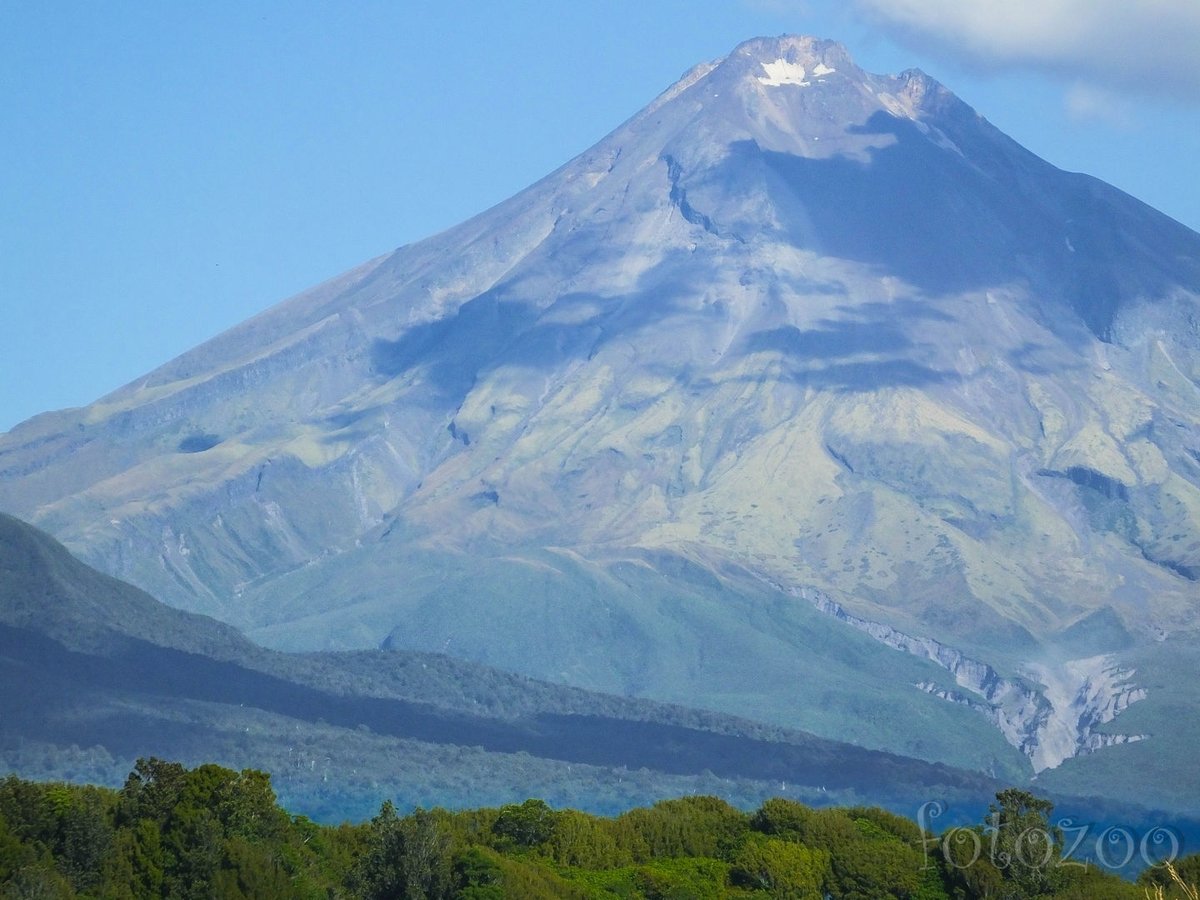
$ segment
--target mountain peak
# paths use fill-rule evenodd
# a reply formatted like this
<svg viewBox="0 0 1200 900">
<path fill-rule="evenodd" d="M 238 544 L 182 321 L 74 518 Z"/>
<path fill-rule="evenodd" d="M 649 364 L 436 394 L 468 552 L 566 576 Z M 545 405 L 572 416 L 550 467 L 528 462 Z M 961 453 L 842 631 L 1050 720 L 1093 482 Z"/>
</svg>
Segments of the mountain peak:
<svg viewBox="0 0 1200 900">
<path fill-rule="evenodd" d="M 833 67 L 841 66 L 857 68 L 845 46 L 838 42 L 805 35 L 782 35 L 774 37 L 756 37 L 743 42 L 734 49 L 727 59 L 747 59 L 764 65 L 781 59 L 791 64 L 802 65 L 811 69 L 821 65 Z"/>
<path fill-rule="evenodd" d="M 782 35 L 784 36 L 754 38 L 739 45 L 728 55 L 711 67 L 713 82 L 726 88 L 740 87 L 759 94 L 765 89 L 788 88 L 787 94 L 796 88 L 807 88 L 823 83 L 831 76 L 840 75 L 839 81 L 849 76 L 855 81 L 867 76 L 854 62 L 844 46 L 834 41 L 807 36 Z"/>
<path fill-rule="evenodd" d="M 766 150 L 806 158 L 822 158 L 834 153 L 865 159 L 869 150 L 880 146 L 879 129 L 892 130 L 886 123 L 893 119 L 915 121 L 931 141 L 948 147 L 952 142 L 936 130 L 935 118 L 953 110 L 974 119 L 974 112 L 935 80 L 915 68 L 897 76 L 872 74 L 861 69 L 841 43 L 808 36 L 758 37 L 738 45 L 729 55 L 691 70 L 634 119 L 621 131 L 654 135 L 665 143 L 682 144 L 711 160 L 718 156 L 716 144 L 728 147 L 747 140 Z M 688 158 L 688 150 L 668 150 L 668 155 L 678 159 Z"/>
<path fill-rule="evenodd" d="M 867 74 L 832 40 L 760 37 L 691 72 L 602 141 L 519 194 L 457 227 L 365 265 L 251 320 L 90 407 L 35 422 L 0 437 L 0 506 L 50 529 L 88 560 L 183 607 L 223 616 L 280 647 L 373 646 L 386 639 L 622 692 L 673 692 L 682 681 L 725 685 L 749 654 L 768 661 L 745 690 L 777 691 L 761 708 L 796 715 L 793 635 L 812 634 L 802 600 L 818 590 L 866 623 L 937 641 L 1009 673 L 1041 656 L 1039 643 L 1106 609 L 1139 641 L 1195 627 L 1200 564 L 1200 406 L 1195 383 L 1199 372 L 1200 236 L 1093 179 L 1061 172 L 1007 138 L 925 73 Z M 720 600 L 735 569 L 797 601 Z M 737 630 L 707 669 L 711 635 Z M 733 685 L 713 702 L 742 702 Z"/>
</svg>

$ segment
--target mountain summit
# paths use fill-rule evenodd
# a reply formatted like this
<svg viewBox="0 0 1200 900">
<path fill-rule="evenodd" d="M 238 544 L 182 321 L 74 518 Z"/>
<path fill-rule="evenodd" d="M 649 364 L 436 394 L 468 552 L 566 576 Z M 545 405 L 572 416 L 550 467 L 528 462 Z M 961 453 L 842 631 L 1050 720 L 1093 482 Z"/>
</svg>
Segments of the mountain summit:
<svg viewBox="0 0 1200 900">
<path fill-rule="evenodd" d="M 788 36 L 745 42 L 724 59 L 697 67 L 597 145 L 510 200 L 444 233 L 393 252 L 263 313 L 86 408 L 39 416 L 0 438 L 0 507 L 40 524 L 88 561 L 177 605 L 224 619 L 284 648 L 393 646 L 442 651 L 582 686 L 728 709 L 843 739 L 980 768 L 1090 771 L 1089 755 L 1150 753 L 1184 687 L 1163 675 L 1194 650 L 1200 583 L 1200 236 L 1098 180 L 1062 172 L 1018 146 L 926 74 L 868 75 L 836 43 Z"/>
</svg>

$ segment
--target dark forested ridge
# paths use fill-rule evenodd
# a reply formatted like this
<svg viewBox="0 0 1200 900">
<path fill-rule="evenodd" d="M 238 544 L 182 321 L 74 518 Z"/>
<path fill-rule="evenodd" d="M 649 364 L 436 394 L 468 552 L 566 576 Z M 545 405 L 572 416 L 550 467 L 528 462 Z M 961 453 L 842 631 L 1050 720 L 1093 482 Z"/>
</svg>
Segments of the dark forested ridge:
<svg viewBox="0 0 1200 900">
<path fill-rule="evenodd" d="M 715 797 L 695 796 L 661 802 L 607 818 L 551 807 L 541 800 L 461 811 L 415 809 L 403 816 L 389 800 L 369 823 L 325 827 L 279 808 L 268 774 L 207 764 L 193 769 L 156 759 L 142 759 L 119 790 L 7 778 L 0 782 L 0 890 L 5 898 L 70 898 L 279 900 L 283 898 L 418 898 L 422 900 L 504 898 L 712 898 L 761 897 L 846 900 L 911 900 L 1071 898 L 1094 900 L 1150 897 L 1154 885 L 1170 885 L 1171 873 L 1159 864 L 1144 870 L 1138 887 L 1098 865 L 1077 863 L 1052 820 L 1052 805 L 1016 788 L 998 792 L 983 822 L 938 833 L 877 807 L 814 808 L 777 797 L 746 813 Z M 1200 876 L 1200 855 L 1176 859 L 1177 873 L 1187 880 Z"/>
<path fill-rule="evenodd" d="M 717 792 L 745 805 L 791 786 L 792 795 L 830 800 L 861 798 L 909 810 L 931 795 L 979 805 L 997 785 L 983 775 L 721 715 L 558 686 L 451 659 L 402 651 L 290 654 L 258 648 L 225 624 L 168 608 L 144 593 L 82 565 L 52 538 L 13 518 L 0 515 L 0 765 L 26 776 L 117 784 L 136 758 L 148 755 L 266 769 L 280 773 L 281 791 L 301 811 L 325 820 L 369 815 L 380 793 L 408 793 L 427 803 L 463 806 L 524 791 L 597 811 L 613 811 L 683 791 Z M 408 781 L 392 775 L 408 768 Z"/>
<path fill-rule="evenodd" d="M 595 715 L 542 714 L 527 720 L 513 721 L 443 710 L 428 704 L 393 699 L 329 693 L 230 663 L 130 639 L 113 655 L 95 656 L 73 652 L 35 633 L 0 626 L 0 669 L 9 684 L 36 684 L 35 690 L 70 690 L 80 685 L 92 690 L 136 693 L 253 707 L 299 720 L 352 728 L 365 727 L 375 733 L 429 742 L 477 746 L 493 752 L 516 753 L 602 766 L 643 767 L 676 774 L 710 771 L 718 775 L 766 780 L 790 780 L 875 793 L 910 782 L 915 785 L 941 783 L 957 789 L 983 791 L 991 783 L 985 777 L 861 748 L 816 740 L 800 743 L 774 742 L 705 731 L 657 721 L 639 721 Z M 8 692 L 7 703 L 0 706 L 29 736 L 55 741 L 96 742 L 122 753 L 137 752 L 145 737 L 96 722 L 50 721 Z"/>
</svg>

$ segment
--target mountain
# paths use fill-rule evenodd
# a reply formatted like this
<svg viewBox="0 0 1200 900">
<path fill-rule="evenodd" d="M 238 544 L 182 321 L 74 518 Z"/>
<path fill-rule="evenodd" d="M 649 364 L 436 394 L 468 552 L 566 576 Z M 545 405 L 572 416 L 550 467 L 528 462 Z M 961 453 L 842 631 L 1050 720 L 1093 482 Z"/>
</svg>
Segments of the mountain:
<svg viewBox="0 0 1200 900">
<path fill-rule="evenodd" d="M 745 803 L 788 792 L 824 805 L 836 797 L 872 797 L 896 807 L 914 809 L 932 795 L 979 808 L 998 785 L 977 774 L 759 725 L 748 720 L 549 685 L 443 657 L 405 652 L 285 654 L 256 647 L 228 625 L 164 606 L 143 592 L 84 566 L 48 535 L 14 518 L 0 515 L 0 768 L 53 778 L 69 777 L 118 782 L 136 758 L 146 756 L 222 761 L 274 771 L 282 791 L 322 818 L 365 817 L 389 794 L 400 801 L 463 806 L 489 796 L 501 802 L 523 799 L 533 789 L 594 809 L 614 810 L 687 791 L 718 792 Z"/>
<path fill-rule="evenodd" d="M 510 200 L 447 232 L 395 251 L 265 312 L 84 409 L 40 415 L 0 438 L 0 507 L 46 528 L 86 561 L 181 608 L 225 619 L 267 645 L 294 650 L 388 648 L 443 652 L 555 682 L 729 712 L 897 753 L 1192 809 L 1200 805 L 1200 776 L 1173 777 L 1195 740 L 1197 612 L 1200 595 L 1200 236 L 1098 180 L 1058 170 L 1017 145 L 926 74 L 869 75 L 835 42 L 785 37 L 747 41 L 723 59 L 697 67 L 597 145 Z"/>
</svg>

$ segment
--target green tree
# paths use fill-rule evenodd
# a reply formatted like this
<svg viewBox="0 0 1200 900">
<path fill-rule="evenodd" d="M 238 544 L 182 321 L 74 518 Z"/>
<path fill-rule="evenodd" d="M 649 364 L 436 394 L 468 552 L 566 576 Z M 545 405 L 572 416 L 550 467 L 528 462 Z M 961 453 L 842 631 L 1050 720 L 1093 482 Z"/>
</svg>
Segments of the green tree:
<svg viewBox="0 0 1200 900">
<path fill-rule="evenodd" d="M 105 862 L 103 881 L 106 887 L 105 896 L 111 900 L 154 900 L 164 895 L 164 860 L 158 823 L 148 819 L 142 819 L 132 826 L 121 829 L 116 832 L 111 853 Z"/>
<path fill-rule="evenodd" d="M 991 840 L 990 857 L 992 862 L 1002 873 L 1009 886 L 1008 895 L 1018 899 L 1052 892 L 1061 881 L 1062 835 L 1059 829 L 1051 825 L 1050 818 L 1054 804 L 1015 787 L 996 793 L 996 801 L 990 805 L 986 831 Z"/>
<path fill-rule="evenodd" d="M 472 846 L 457 856 L 453 867 L 455 884 L 457 889 L 454 894 L 455 900 L 504 900 L 503 873 L 492 852 L 478 846 Z"/>
<path fill-rule="evenodd" d="M 823 885 L 829 874 L 830 857 L 827 851 L 810 849 L 800 844 L 771 837 L 762 837 L 747 841 L 734 858 L 731 876 L 736 883 L 751 889 L 767 891 L 774 897 L 802 900 L 821 900 Z"/>
<path fill-rule="evenodd" d="M 142 819 L 150 819 L 161 824 L 165 822 L 176 805 L 184 787 L 187 771 L 181 764 L 162 760 L 153 758 L 139 758 L 121 790 L 117 808 L 117 824 L 122 825 Z"/>
<path fill-rule="evenodd" d="M 297 895 L 291 874 L 281 864 L 277 854 L 278 847 L 268 843 L 253 843 L 241 837 L 235 837 L 227 843 L 221 868 L 213 878 L 213 893 L 224 900 L 274 900 Z"/>
<path fill-rule="evenodd" d="M 367 850 L 350 874 L 348 885 L 356 896 L 369 900 L 429 900 L 449 896 L 452 881 L 451 862 L 451 843 L 447 824 L 434 812 L 418 809 L 411 815 L 402 819 L 397 816 L 393 804 L 387 800 L 370 825 Z"/>
<path fill-rule="evenodd" d="M 556 864 L 587 869 L 606 869 L 630 864 L 633 856 L 627 851 L 619 847 L 609 827 L 610 822 L 573 810 L 565 810 L 556 814 L 552 833 L 546 845 L 546 853 Z"/>
<path fill-rule="evenodd" d="M 890 814 L 875 810 L 811 809 L 796 802 L 776 799 L 765 802 L 751 819 L 752 828 L 761 833 L 800 843 L 812 849 L 825 852 L 829 860 L 829 870 L 823 889 L 835 900 L 879 900 L 883 898 L 912 898 L 928 891 L 924 852 L 921 848 L 919 829 L 903 829 Z"/>
<path fill-rule="evenodd" d="M 1146 900 L 1146 895 L 1142 888 L 1137 887 L 1114 874 L 1106 871 L 1097 866 L 1085 867 L 1066 867 L 1062 874 L 1062 884 L 1056 888 L 1053 897 L 1057 900 Z"/>
<path fill-rule="evenodd" d="M 943 835 L 941 845 L 947 879 L 958 897 L 978 898 L 982 900 L 995 900 L 1006 895 L 1007 886 L 1002 871 L 994 865 L 987 851 L 987 840 L 981 825 L 971 828 L 961 827 L 950 830 Z"/>
<path fill-rule="evenodd" d="M 718 798 L 707 796 L 697 796 L 659 802 L 649 809 L 636 809 L 619 816 L 615 831 L 619 844 L 655 859 L 689 856 L 728 860 L 737 850 L 745 836 L 750 817 Z M 634 841 L 632 847 L 623 844 L 621 839 Z"/>
<path fill-rule="evenodd" d="M 221 778 L 212 792 L 216 805 L 218 817 L 227 833 L 251 840 L 280 840 L 290 823 L 287 814 L 278 807 L 276 797 L 268 774 L 257 770 L 245 769 L 235 774 L 227 770 L 221 770 Z"/>
<path fill-rule="evenodd" d="M 56 820 L 52 847 L 58 869 L 69 881 L 76 891 L 85 891 L 94 888 L 99 883 L 102 866 L 110 852 L 114 837 L 114 829 L 111 822 L 111 802 L 102 791 L 95 788 L 52 784 L 48 789 Z"/>
<path fill-rule="evenodd" d="M 1020 789 L 1012 788 L 997 793 L 983 825 L 971 828 L 955 828 L 943 835 L 941 846 L 947 876 L 954 887 L 966 896 L 1002 900 L 1015 900 L 1054 895 L 1059 888 L 1079 882 L 1069 876 L 1072 865 L 1063 865 L 1061 831 L 1051 824 L 1052 803 Z"/>
<path fill-rule="evenodd" d="M 516 847 L 529 848 L 544 844 L 553 836 L 559 816 L 541 799 L 529 799 L 521 804 L 513 804 L 502 807 L 492 829 L 494 834 Z"/>
<path fill-rule="evenodd" d="M 752 817 L 750 825 L 753 829 L 764 834 L 775 835 L 792 839 L 800 839 L 806 830 L 810 828 L 816 815 L 816 811 L 802 803 L 780 798 L 773 798 L 765 801 Z"/>
<path fill-rule="evenodd" d="M 41 784 L 23 781 L 11 776 L 0 782 L 0 816 L 5 819 L 14 837 L 34 848 L 41 848 L 53 858 L 55 866 L 77 891 L 89 890 L 98 883 L 99 871 L 111 845 L 113 837 L 111 793 L 92 787 L 71 785 L 59 782 Z"/>
<path fill-rule="evenodd" d="M 675 858 L 655 862 L 638 867 L 633 874 L 633 882 L 636 888 L 646 900 L 723 900 L 729 894 L 727 886 L 729 871 L 729 865 L 718 860 L 699 858 Z"/>
<path fill-rule="evenodd" d="M 164 895 L 173 900 L 199 900 L 210 896 L 212 881 L 222 862 L 224 854 L 224 843 L 219 820 L 200 797 L 193 797 L 189 803 L 180 802 L 172 811 L 162 832 L 162 845 L 164 853 Z"/>
<path fill-rule="evenodd" d="M 35 862 L 37 855 L 33 847 L 22 841 L 10 828 L 6 819 L 0 814 L 0 884 L 10 879 L 15 872 Z"/>
<path fill-rule="evenodd" d="M 72 900 L 76 895 L 67 879 L 50 865 L 38 865 L 23 868 L 17 871 L 0 892 L 0 900 Z"/>
</svg>

